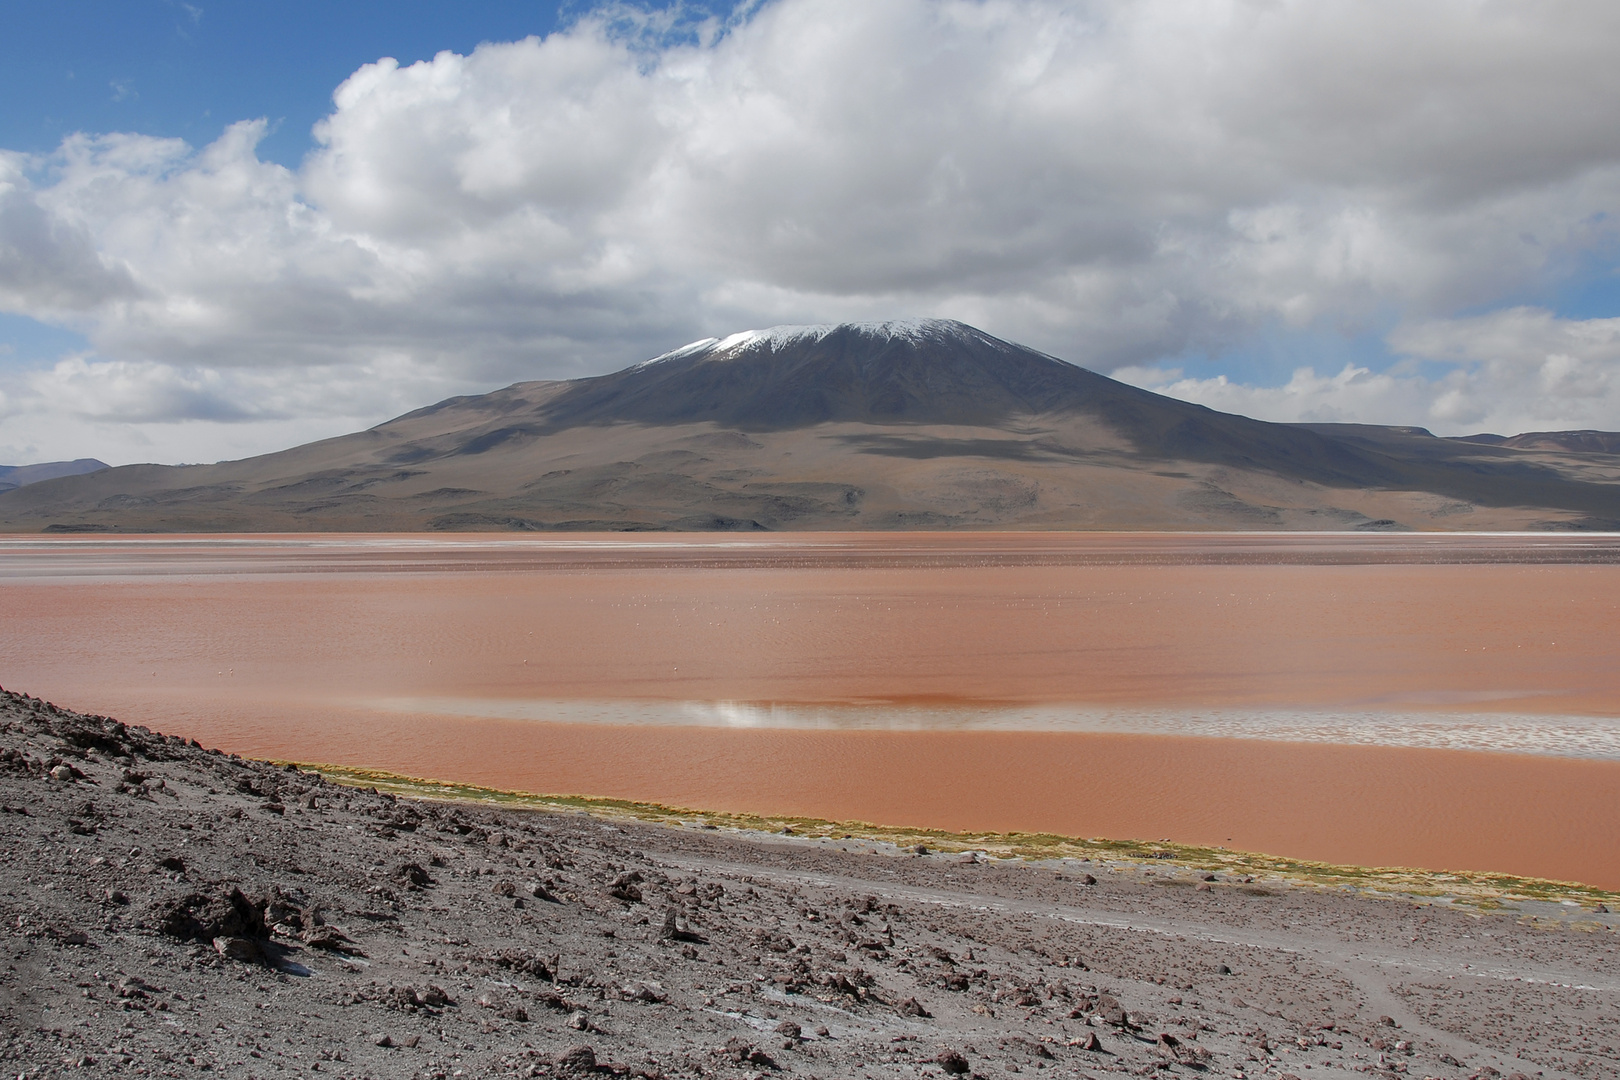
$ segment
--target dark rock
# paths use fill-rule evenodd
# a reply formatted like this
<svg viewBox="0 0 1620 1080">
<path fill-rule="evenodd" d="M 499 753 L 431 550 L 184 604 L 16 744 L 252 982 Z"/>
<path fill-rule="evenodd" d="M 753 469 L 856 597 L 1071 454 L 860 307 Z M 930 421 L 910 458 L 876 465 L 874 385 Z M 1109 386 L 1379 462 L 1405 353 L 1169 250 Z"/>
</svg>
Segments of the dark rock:
<svg viewBox="0 0 1620 1080">
<path fill-rule="evenodd" d="M 969 1062 L 963 1055 L 955 1051 L 944 1051 L 934 1059 L 934 1063 L 940 1066 L 944 1072 L 950 1075 L 960 1075 L 967 1074 L 970 1070 Z"/>
<path fill-rule="evenodd" d="M 213 946 L 219 954 L 227 959 L 250 963 L 259 962 L 266 958 L 261 941 L 237 936 L 220 936 L 213 939 Z"/>
<path fill-rule="evenodd" d="M 506 949 L 496 954 L 491 958 L 492 962 L 503 968 L 532 976 L 542 981 L 551 982 L 555 981 L 554 963 L 549 965 L 546 960 L 537 954 L 520 949 Z"/>
<path fill-rule="evenodd" d="M 638 886 L 644 880 L 642 875 L 636 871 L 622 872 L 615 876 L 609 884 L 608 891 L 611 896 L 623 902 L 631 904 L 641 903 L 643 899 L 643 893 Z"/>
<path fill-rule="evenodd" d="M 212 942 L 216 938 L 244 938 L 263 940 L 269 936 L 264 920 L 265 901 L 249 899 L 239 888 L 234 887 L 223 896 L 194 893 L 183 897 L 162 902 L 157 906 L 156 921 L 160 933 L 184 941 Z"/>
<path fill-rule="evenodd" d="M 312 948 L 354 956 L 364 957 L 366 954 L 349 938 L 335 927 L 323 925 L 305 929 L 300 936 L 303 941 Z"/>
<path fill-rule="evenodd" d="M 802 1038 L 802 1030 L 798 1024 L 790 1020 L 784 1020 L 775 1027 L 775 1032 L 789 1039 L 796 1040 Z"/>
<path fill-rule="evenodd" d="M 555 1064 L 563 1070 L 578 1072 L 593 1071 L 596 1067 L 597 1061 L 594 1049 L 588 1045 L 578 1045 L 566 1051 L 555 1059 Z"/>
<path fill-rule="evenodd" d="M 660 940 L 685 942 L 695 944 L 707 944 L 707 939 L 690 928 L 684 915 L 679 909 L 672 907 L 667 910 L 660 932 Z"/>
<path fill-rule="evenodd" d="M 1129 1026 L 1126 1012 L 1119 1001 L 1110 994 L 1104 993 L 1098 995 L 1095 1012 L 1104 1022 L 1112 1026 L 1123 1028 Z"/>
<path fill-rule="evenodd" d="M 455 1005 L 454 1000 L 441 988 L 435 985 L 431 985 L 421 992 L 412 987 L 389 987 L 379 995 L 379 999 L 387 1007 L 402 1011 L 433 1010 Z"/>
<path fill-rule="evenodd" d="M 932 1014 L 928 1011 L 914 998 L 907 998 L 898 1005 L 897 1010 L 901 1015 L 919 1018 L 931 1018 Z"/>
<path fill-rule="evenodd" d="M 424 888 L 436 884 L 435 880 L 419 863 L 409 862 L 401 865 L 395 872 L 394 878 L 411 888 Z"/>
</svg>

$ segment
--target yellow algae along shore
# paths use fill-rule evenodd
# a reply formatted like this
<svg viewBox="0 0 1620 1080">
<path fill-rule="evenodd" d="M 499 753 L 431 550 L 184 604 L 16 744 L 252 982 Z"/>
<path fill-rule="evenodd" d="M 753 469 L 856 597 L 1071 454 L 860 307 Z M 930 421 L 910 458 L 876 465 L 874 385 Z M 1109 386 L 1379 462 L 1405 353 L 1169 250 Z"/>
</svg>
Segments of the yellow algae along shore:
<svg viewBox="0 0 1620 1080">
<path fill-rule="evenodd" d="M 0 538 L 0 679 L 6 686 L 259 757 L 322 762 L 515 790 L 582 794 L 700 808 L 965 831 L 1018 831 L 1171 841 L 1337 863 L 1501 872 L 1620 888 L 1620 846 L 1611 842 L 1620 799 L 1620 540 L 1614 537 L 1083 534 L 822 534 L 764 536 Z"/>
</svg>

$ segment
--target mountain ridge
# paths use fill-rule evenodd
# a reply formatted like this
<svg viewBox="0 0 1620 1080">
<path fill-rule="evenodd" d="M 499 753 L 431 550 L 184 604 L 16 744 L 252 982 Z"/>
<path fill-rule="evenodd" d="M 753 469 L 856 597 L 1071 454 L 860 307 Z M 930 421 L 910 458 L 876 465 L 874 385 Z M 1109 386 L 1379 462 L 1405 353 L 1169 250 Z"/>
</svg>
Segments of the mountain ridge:
<svg viewBox="0 0 1620 1080">
<path fill-rule="evenodd" d="M 249 459 L 208 466 L 135 466 L 52 480 L 0 495 L 0 529 L 192 531 L 497 529 L 930 528 L 1232 529 L 1237 528 L 1620 528 L 1620 456 L 1602 450 L 1604 433 L 1568 433 L 1574 440 L 1444 439 L 1411 427 L 1269 423 L 1158 395 L 951 320 L 905 321 L 772 328 L 700 340 L 609 374 L 570 381 L 519 382 L 487 394 L 446 399 L 360 432 Z"/>
<path fill-rule="evenodd" d="M 0 465 L 0 493 L 33 483 L 63 476 L 78 475 L 110 468 L 106 463 L 94 458 L 82 458 L 69 461 L 59 461 L 10 466 Z"/>
</svg>

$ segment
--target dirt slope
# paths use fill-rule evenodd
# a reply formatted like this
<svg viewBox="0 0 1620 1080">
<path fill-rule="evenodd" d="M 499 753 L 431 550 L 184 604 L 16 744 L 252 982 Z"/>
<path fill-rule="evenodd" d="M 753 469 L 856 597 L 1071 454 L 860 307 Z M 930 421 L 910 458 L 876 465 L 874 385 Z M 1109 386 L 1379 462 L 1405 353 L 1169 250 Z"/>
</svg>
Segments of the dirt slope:
<svg viewBox="0 0 1620 1080">
<path fill-rule="evenodd" d="M 373 1076 L 903 1077 L 1055 1070 L 1057 1075 L 1305 1076 L 1325 1068 L 1439 1077 L 1598 1077 L 1620 1071 L 1613 917 L 1556 908 L 1539 920 L 1266 882 L 1207 880 L 1168 864 L 1040 863 L 909 852 L 864 843 L 759 836 L 407 800 L 324 782 L 320 776 L 226 755 L 9 693 L 0 699 L 0 799 L 7 857 L 0 865 L 6 967 L 0 970 L 0 1058 L 12 1074 L 31 1076 Z"/>
</svg>

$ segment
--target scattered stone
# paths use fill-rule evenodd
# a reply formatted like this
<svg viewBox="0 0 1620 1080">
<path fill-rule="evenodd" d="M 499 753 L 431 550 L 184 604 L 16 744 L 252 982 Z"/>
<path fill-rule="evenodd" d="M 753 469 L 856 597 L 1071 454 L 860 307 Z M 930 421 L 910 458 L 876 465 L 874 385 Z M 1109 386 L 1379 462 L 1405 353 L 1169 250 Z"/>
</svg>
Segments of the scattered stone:
<svg viewBox="0 0 1620 1080">
<path fill-rule="evenodd" d="M 262 961 L 265 957 L 261 942 L 249 938 L 237 936 L 219 936 L 214 938 L 212 943 L 218 954 L 230 960 L 253 963 Z"/>
<path fill-rule="evenodd" d="M 411 888 L 425 888 L 436 884 L 435 879 L 419 863 L 409 862 L 399 866 L 394 875 L 395 879 Z"/>
<path fill-rule="evenodd" d="M 566 1051 L 555 1059 L 555 1064 L 562 1069 L 576 1072 L 593 1071 L 597 1065 L 597 1059 L 593 1048 L 588 1045 L 578 1045 Z"/>
<path fill-rule="evenodd" d="M 1117 1027 L 1123 1028 L 1128 1026 L 1128 1018 L 1125 1010 L 1117 999 L 1109 994 L 1103 993 L 1098 995 L 1093 1012 L 1106 1024 Z"/>
<path fill-rule="evenodd" d="M 535 953 L 520 949 L 506 949 L 494 955 L 491 960 L 500 967 L 519 973 L 526 974 L 546 982 L 555 982 L 555 959 L 548 964 L 546 959 Z"/>
<path fill-rule="evenodd" d="M 301 939 L 312 948 L 357 957 L 365 957 L 366 953 L 337 928 L 329 925 L 309 927 L 300 934 Z"/>
<path fill-rule="evenodd" d="M 264 920 L 265 901 L 248 898 L 239 887 L 232 886 L 224 895 L 199 893 L 159 902 L 155 911 L 157 926 L 162 934 L 185 941 L 213 942 L 217 938 L 241 938 L 264 940 L 269 936 Z"/>
<path fill-rule="evenodd" d="M 644 880 L 640 872 L 632 871 L 618 874 L 610 883 L 608 891 L 611 896 L 630 905 L 643 902 L 643 894 L 638 886 Z"/>
<path fill-rule="evenodd" d="M 707 944 L 707 939 L 692 930 L 682 909 L 672 907 L 667 909 L 660 932 L 660 939 L 667 941 L 676 941 L 694 944 Z"/>
<path fill-rule="evenodd" d="M 947 1050 L 941 1053 L 934 1059 L 934 1063 L 940 1066 L 945 1073 L 951 1075 L 963 1075 L 969 1073 L 970 1067 L 968 1060 L 959 1052 Z"/>
</svg>

